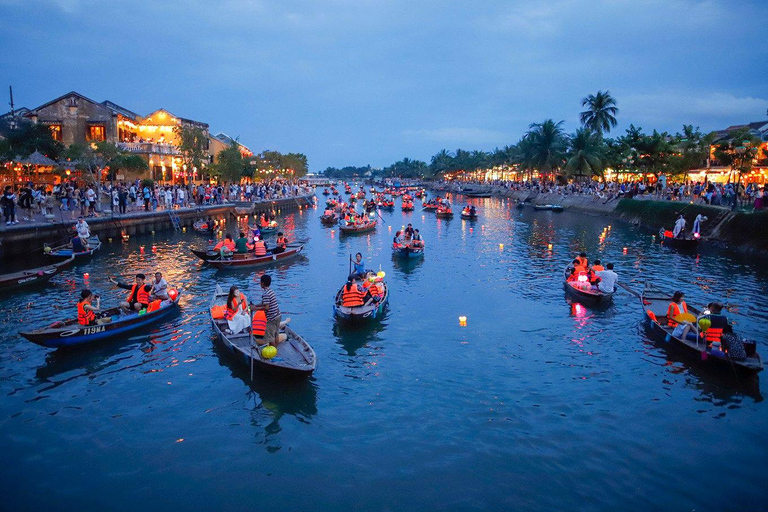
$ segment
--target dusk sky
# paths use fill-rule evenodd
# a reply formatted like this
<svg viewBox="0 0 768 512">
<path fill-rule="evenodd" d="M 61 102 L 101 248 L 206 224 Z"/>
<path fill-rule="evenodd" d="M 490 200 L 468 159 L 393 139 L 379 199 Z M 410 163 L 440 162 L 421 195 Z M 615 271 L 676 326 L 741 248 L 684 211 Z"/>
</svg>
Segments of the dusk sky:
<svg viewBox="0 0 768 512">
<path fill-rule="evenodd" d="M 405 156 L 426 160 L 441 149 L 492 149 L 516 142 L 531 123 L 550 118 L 564 120 L 567 131 L 576 129 L 583 96 L 608 88 L 619 104 L 619 135 L 632 123 L 645 129 L 676 131 L 686 122 L 707 131 L 745 122 L 765 120 L 768 107 L 768 1 L 631 0 L 471 1 L 466 2 L 337 0 L 289 1 L 197 1 L 133 0 L 125 2 L 73 0 L 0 0 L 0 79 L 3 106 L 8 107 L 8 84 L 14 87 L 16 106 L 33 108 L 72 90 L 98 101 L 109 99 L 142 115 L 163 107 L 176 115 L 209 123 L 212 133 L 225 132 L 257 152 L 267 148 L 307 154 L 311 172 L 330 166 L 361 165 L 385 166 Z"/>
</svg>

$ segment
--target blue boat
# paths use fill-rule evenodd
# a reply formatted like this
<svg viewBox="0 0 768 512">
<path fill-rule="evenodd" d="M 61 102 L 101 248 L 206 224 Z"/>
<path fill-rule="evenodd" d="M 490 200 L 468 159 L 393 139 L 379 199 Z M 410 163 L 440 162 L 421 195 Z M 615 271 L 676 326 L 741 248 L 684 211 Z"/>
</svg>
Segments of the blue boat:
<svg viewBox="0 0 768 512">
<path fill-rule="evenodd" d="M 99 250 L 102 244 L 98 236 L 93 236 L 88 239 L 88 250 L 77 252 L 73 252 L 73 248 L 71 243 L 69 244 L 52 248 L 46 245 L 44 247 L 45 254 L 51 257 L 62 258 L 69 258 L 74 256 L 76 261 L 80 261 L 91 257 L 95 252 Z"/>
<path fill-rule="evenodd" d="M 174 300 L 163 300 L 158 310 L 141 314 L 137 312 L 125 314 L 120 308 L 114 308 L 107 310 L 101 315 L 102 319 L 110 318 L 109 322 L 88 326 L 80 325 L 76 318 L 63 321 L 58 321 L 46 327 L 31 331 L 18 333 L 33 343 L 49 348 L 58 348 L 78 346 L 105 339 L 147 326 L 158 321 L 177 309 L 179 297 L 178 293 Z"/>
<path fill-rule="evenodd" d="M 393 246 L 393 255 L 404 258 L 418 258 L 424 256 L 424 246 L 418 247 L 413 247 L 409 245 L 404 246 L 399 246 L 397 247 Z"/>
<path fill-rule="evenodd" d="M 333 309 L 334 315 L 341 320 L 350 323 L 357 323 L 379 319 L 383 316 L 388 302 L 388 288 L 385 282 L 382 281 L 376 284 L 382 286 L 384 291 L 383 295 L 381 299 L 362 306 L 348 307 L 342 306 L 342 299 L 343 287 L 337 292 Z"/>
</svg>

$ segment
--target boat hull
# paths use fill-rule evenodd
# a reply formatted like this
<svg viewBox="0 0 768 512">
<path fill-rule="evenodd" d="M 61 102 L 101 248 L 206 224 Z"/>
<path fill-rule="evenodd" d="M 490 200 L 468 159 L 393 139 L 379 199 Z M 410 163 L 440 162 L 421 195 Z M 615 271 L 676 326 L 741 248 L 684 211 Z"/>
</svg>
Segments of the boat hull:
<svg viewBox="0 0 768 512">
<path fill-rule="evenodd" d="M 273 263 L 289 260 L 299 255 L 303 249 L 303 245 L 292 248 L 288 247 L 284 252 L 276 254 L 271 254 L 264 257 L 251 257 L 239 259 L 238 258 L 226 259 L 210 259 L 205 261 L 211 266 L 218 269 L 245 268 L 249 268 L 269 265 Z M 252 254 L 248 253 L 249 257 Z"/>
<path fill-rule="evenodd" d="M 418 258 L 423 257 L 424 253 L 424 248 L 420 248 L 416 249 L 409 247 L 405 247 L 403 248 L 393 249 L 393 254 L 398 257 L 403 258 Z"/>
<path fill-rule="evenodd" d="M 700 243 L 700 238 L 678 238 L 668 237 L 664 235 L 664 229 L 659 230 L 659 239 L 661 244 L 667 247 L 679 250 L 680 251 L 695 251 L 698 247 Z"/>
<path fill-rule="evenodd" d="M 64 261 L 53 265 L 7 274 L 0 276 L 0 293 L 10 292 L 22 288 L 43 284 L 47 282 L 63 268 L 74 262 L 74 257 L 72 256 Z"/>
<path fill-rule="evenodd" d="M 586 306 L 598 306 L 607 305 L 612 302 L 613 293 L 605 293 L 597 291 L 581 289 L 566 281 L 563 286 L 567 296 Z"/>
</svg>

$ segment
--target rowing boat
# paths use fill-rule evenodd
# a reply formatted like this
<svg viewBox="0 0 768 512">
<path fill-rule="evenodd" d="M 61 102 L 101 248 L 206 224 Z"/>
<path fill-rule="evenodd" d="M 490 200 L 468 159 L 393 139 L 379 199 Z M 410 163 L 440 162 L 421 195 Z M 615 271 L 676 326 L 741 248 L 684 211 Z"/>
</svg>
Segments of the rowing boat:
<svg viewBox="0 0 768 512">
<path fill-rule="evenodd" d="M 216 225 L 213 221 L 209 227 L 208 221 L 199 220 L 193 224 L 193 230 L 198 233 L 201 234 L 209 235 L 215 232 Z"/>
<path fill-rule="evenodd" d="M 218 269 L 223 269 L 264 266 L 270 264 L 287 260 L 299 255 L 303 249 L 303 245 L 289 245 L 282 253 L 269 253 L 265 256 L 256 256 L 251 252 L 244 254 L 234 254 L 230 257 L 222 258 L 212 258 L 205 260 L 207 264 Z"/>
<path fill-rule="evenodd" d="M 126 333 L 146 326 L 159 320 L 176 309 L 180 293 L 177 293 L 174 300 L 163 300 L 159 308 L 155 311 L 143 313 L 137 312 L 125 313 L 119 308 L 111 308 L 103 312 L 99 321 L 110 320 L 105 323 L 87 326 L 79 324 L 77 318 L 55 322 L 47 327 L 25 332 L 18 333 L 32 342 L 45 347 L 54 348 L 72 347 L 85 344 Z"/>
<path fill-rule="evenodd" d="M 533 208 L 538 211 L 550 211 L 553 209 L 553 205 L 549 204 L 546 204 L 542 205 L 534 205 Z"/>
<path fill-rule="evenodd" d="M 281 337 L 285 334 L 285 341 L 277 345 L 277 355 L 271 359 L 262 356 L 262 347 L 258 346 L 253 340 L 249 329 L 235 335 L 226 333 L 228 325 L 227 321 L 222 319 L 214 319 L 210 311 L 212 327 L 217 340 L 239 361 L 259 372 L 286 378 L 308 377 L 316 368 L 316 355 L 311 346 L 300 336 L 287 326 L 289 319 L 281 323 Z M 226 305 L 227 296 L 217 284 L 210 306 L 212 311 L 215 306 Z"/>
<path fill-rule="evenodd" d="M 669 232 L 661 228 L 659 232 L 659 240 L 662 245 L 682 251 L 692 251 L 697 249 L 701 240 L 700 237 L 696 236 L 689 238 L 676 238 Z"/>
<path fill-rule="evenodd" d="M 64 267 L 74 262 L 74 255 L 61 262 L 51 265 L 0 275 L 0 293 L 47 282 Z"/>
<path fill-rule="evenodd" d="M 667 314 L 668 308 L 671 301 L 671 295 L 651 286 L 647 285 L 640 295 L 641 304 L 643 311 L 643 321 L 646 328 L 654 338 L 662 342 L 679 347 L 691 354 L 697 355 L 700 359 L 710 365 L 729 370 L 739 370 L 749 373 L 756 373 L 763 370 L 763 362 L 756 350 L 756 343 L 745 341 L 744 345 L 747 356 L 744 360 L 732 358 L 727 352 L 714 349 L 705 341 L 696 336 L 697 330 L 691 329 L 694 334 L 694 339 L 684 339 L 673 336 L 674 328 L 666 325 L 668 321 Z M 691 306 L 687 306 L 688 312 L 696 316 L 701 316 L 701 312 Z"/>
<path fill-rule="evenodd" d="M 424 256 L 424 246 L 418 247 L 414 247 L 410 245 L 399 245 L 397 246 L 393 245 L 393 254 L 396 256 L 406 258 L 416 258 Z"/>
<path fill-rule="evenodd" d="M 436 217 L 441 218 L 452 218 L 454 215 L 452 211 L 453 210 L 447 209 L 449 210 L 438 210 L 436 213 Z"/>
<path fill-rule="evenodd" d="M 566 281 L 563 286 L 566 294 L 574 300 L 586 306 L 601 306 L 610 304 L 614 292 L 606 293 L 592 287 L 588 282 L 584 283 L 571 281 Z"/>
<path fill-rule="evenodd" d="M 99 250 L 102 244 L 98 236 L 93 236 L 88 239 L 88 248 L 86 251 L 74 252 L 71 243 L 46 250 L 45 252 L 48 256 L 62 258 L 68 258 L 74 256 L 77 261 L 86 259 L 92 256 L 95 252 Z"/>
<path fill-rule="evenodd" d="M 355 234 L 367 232 L 372 231 L 376 229 L 377 223 L 375 220 L 370 221 L 363 224 L 355 225 L 346 225 L 346 221 L 341 220 L 339 226 L 341 233 L 348 234 Z"/>
<path fill-rule="evenodd" d="M 338 221 L 338 217 L 334 214 L 330 214 L 332 215 L 322 215 L 320 218 L 321 223 L 324 225 L 335 225 Z"/>
<path fill-rule="evenodd" d="M 460 215 L 462 219 L 469 220 L 477 220 L 479 216 L 475 213 L 476 214 L 466 213 L 463 209 Z"/>
<path fill-rule="evenodd" d="M 336 295 L 335 302 L 333 308 L 334 315 L 345 322 L 354 323 L 377 319 L 382 317 L 388 301 L 388 287 L 384 281 L 380 281 L 377 285 L 383 287 L 383 293 L 382 298 L 378 301 L 374 301 L 367 305 L 350 307 L 342 306 L 342 297 L 344 286 L 340 288 Z"/>
</svg>

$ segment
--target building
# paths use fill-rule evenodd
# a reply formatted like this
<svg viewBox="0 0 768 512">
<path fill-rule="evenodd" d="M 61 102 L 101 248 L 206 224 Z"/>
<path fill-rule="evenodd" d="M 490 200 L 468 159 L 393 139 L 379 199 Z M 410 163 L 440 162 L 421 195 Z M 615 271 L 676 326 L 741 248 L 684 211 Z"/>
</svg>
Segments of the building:
<svg viewBox="0 0 768 512">
<path fill-rule="evenodd" d="M 717 160 L 715 152 L 717 146 L 728 139 L 735 132 L 744 130 L 752 136 L 762 141 L 758 148 L 749 173 L 745 173 L 743 177 L 746 182 L 762 184 L 768 182 L 768 121 L 759 121 L 741 125 L 734 125 L 724 129 L 715 131 L 715 135 L 710 150 L 710 156 L 707 169 L 699 172 L 712 181 L 730 181 L 734 180 L 733 170 Z"/>
</svg>

